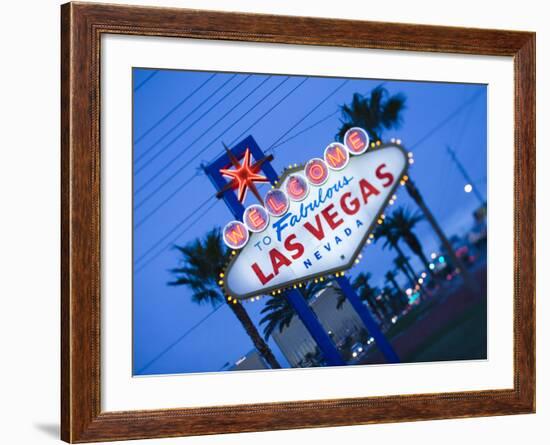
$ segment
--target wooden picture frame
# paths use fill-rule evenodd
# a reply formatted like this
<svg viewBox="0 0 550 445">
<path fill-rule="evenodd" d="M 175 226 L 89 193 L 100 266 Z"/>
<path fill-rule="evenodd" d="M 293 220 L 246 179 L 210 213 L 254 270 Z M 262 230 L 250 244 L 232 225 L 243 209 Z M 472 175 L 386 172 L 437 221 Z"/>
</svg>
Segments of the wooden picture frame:
<svg viewBox="0 0 550 445">
<path fill-rule="evenodd" d="M 68 3 L 61 7 L 61 113 L 61 197 L 62 201 L 61 286 L 61 438 L 69 443 L 302 428 L 434 419 L 533 413 L 535 409 L 535 33 L 311 18 L 83 3 Z M 514 299 L 514 389 L 325 400 L 126 412 L 102 412 L 100 401 L 100 308 L 101 304 L 100 283 L 100 76 L 101 34 L 119 34 L 259 42 L 485 55 L 511 56 L 514 60 L 515 82 Z"/>
</svg>

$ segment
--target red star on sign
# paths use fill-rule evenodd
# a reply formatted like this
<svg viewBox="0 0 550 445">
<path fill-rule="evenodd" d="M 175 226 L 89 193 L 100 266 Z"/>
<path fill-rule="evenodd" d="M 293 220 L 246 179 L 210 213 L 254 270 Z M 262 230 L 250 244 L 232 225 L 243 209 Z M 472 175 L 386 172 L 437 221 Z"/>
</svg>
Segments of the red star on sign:
<svg viewBox="0 0 550 445">
<path fill-rule="evenodd" d="M 220 174 L 233 179 L 224 188 L 217 193 L 217 197 L 221 197 L 228 190 L 238 189 L 238 198 L 241 203 L 244 202 L 247 190 L 250 189 L 259 202 L 263 204 L 263 201 L 255 185 L 256 182 L 270 182 L 265 176 L 258 174 L 263 163 L 272 159 L 271 155 L 264 158 L 252 165 L 251 164 L 251 155 L 248 147 L 245 151 L 242 165 L 233 153 L 225 146 L 229 158 L 234 169 L 220 169 Z"/>
</svg>

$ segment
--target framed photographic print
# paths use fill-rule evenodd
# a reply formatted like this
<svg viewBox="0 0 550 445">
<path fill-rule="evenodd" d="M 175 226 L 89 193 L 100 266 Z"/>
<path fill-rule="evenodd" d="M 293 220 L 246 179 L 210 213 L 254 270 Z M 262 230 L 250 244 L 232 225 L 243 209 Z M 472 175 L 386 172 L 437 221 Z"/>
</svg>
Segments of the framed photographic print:
<svg viewBox="0 0 550 445">
<path fill-rule="evenodd" d="M 535 37 L 534 33 L 110 5 L 67 3 L 62 8 L 62 439 L 69 443 L 526 413 L 535 410 Z"/>
</svg>

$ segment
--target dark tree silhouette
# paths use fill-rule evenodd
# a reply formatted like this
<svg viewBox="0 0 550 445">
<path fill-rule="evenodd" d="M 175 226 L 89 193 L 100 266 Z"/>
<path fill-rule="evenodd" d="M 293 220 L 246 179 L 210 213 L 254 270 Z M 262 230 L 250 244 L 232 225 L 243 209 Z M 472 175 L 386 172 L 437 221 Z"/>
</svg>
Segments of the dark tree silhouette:
<svg viewBox="0 0 550 445">
<path fill-rule="evenodd" d="M 398 240 L 402 238 L 411 250 L 421 261 L 427 271 L 431 273 L 433 272 L 429 267 L 429 261 L 424 253 L 420 242 L 413 230 L 417 224 L 425 218 L 418 212 L 413 213 L 403 207 L 399 207 L 386 220 L 398 241 Z"/>
<path fill-rule="evenodd" d="M 207 233 L 204 239 L 197 239 L 184 246 L 174 246 L 181 254 L 181 266 L 170 270 L 175 277 L 174 281 L 167 283 L 172 286 L 185 286 L 192 291 L 191 300 L 198 304 L 208 304 L 215 306 L 223 303 L 225 299 L 218 284 L 219 276 L 228 260 L 230 253 L 223 242 L 219 228 L 215 228 Z M 272 368 L 281 368 L 273 353 L 258 331 L 241 303 L 233 300 L 227 304 L 243 327 L 257 350 Z"/>
<path fill-rule="evenodd" d="M 268 340 L 276 328 L 281 332 L 290 325 L 292 319 L 296 314 L 293 308 L 286 298 L 280 295 L 270 296 L 265 306 L 261 312 L 265 316 L 260 320 L 260 324 L 264 325 L 264 337 Z M 322 281 L 309 280 L 300 290 L 304 298 L 308 301 L 316 294 L 322 290 L 328 287 L 332 288 L 336 293 L 338 300 L 343 297 L 343 293 L 334 281 Z"/>
<path fill-rule="evenodd" d="M 399 128 L 402 122 L 402 113 L 405 108 L 406 97 L 402 94 L 389 95 L 388 91 L 380 85 L 373 89 L 368 97 L 355 93 L 350 104 L 346 104 L 340 107 L 342 115 L 341 126 L 336 136 L 338 140 L 342 140 L 347 130 L 353 127 L 361 127 L 367 132 L 372 140 L 380 140 L 384 129 Z"/>
</svg>

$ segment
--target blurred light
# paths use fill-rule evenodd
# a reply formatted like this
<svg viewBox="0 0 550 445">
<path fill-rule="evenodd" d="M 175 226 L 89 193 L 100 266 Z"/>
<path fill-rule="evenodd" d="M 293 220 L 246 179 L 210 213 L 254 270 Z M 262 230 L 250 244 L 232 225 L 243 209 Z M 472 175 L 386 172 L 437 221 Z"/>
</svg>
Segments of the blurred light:
<svg viewBox="0 0 550 445">
<path fill-rule="evenodd" d="M 361 347 L 359 347 L 358 350 L 358 352 L 363 352 L 363 348 Z"/>
<path fill-rule="evenodd" d="M 391 320 L 393 325 L 394 324 L 395 324 L 397 320 L 397 316 L 393 316 Z"/>
<path fill-rule="evenodd" d="M 430 270 L 434 270 L 435 269 L 435 265 L 432 263 L 430 263 L 429 266 Z"/>
<path fill-rule="evenodd" d="M 472 192 L 473 188 L 471 184 L 467 184 L 464 186 L 464 190 L 467 194 L 468 193 Z"/>
<path fill-rule="evenodd" d="M 421 278 L 426 278 L 427 275 L 426 272 L 422 272 L 421 276 L 423 277 Z"/>
<path fill-rule="evenodd" d="M 438 260 L 440 263 L 444 263 L 445 262 L 445 258 L 442 256 L 440 256 Z"/>
<path fill-rule="evenodd" d="M 413 291 L 412 290 L 411 288 L 408 288 L 406 291 L 407 296 L 411 296 Z"/>
<path fill-rule="evenodd" d="M 419 284 L 423 284 L 424 281 L 423 278 L 419 278 L 418 281 Z"/>
<path fill-rule="evenodd" d="M 357 357 L 357 352 L 353 352 L 352 355 L 354 358 Z"/>
<path fill-rule="evenodd" d="M 437 256 L 438 255 L 434 252 L 435 253 L 431 253 L 431 259 L 435 259 Z"/>
</svg>

